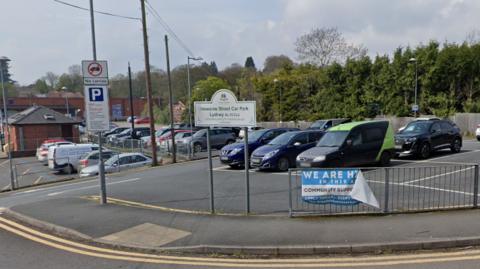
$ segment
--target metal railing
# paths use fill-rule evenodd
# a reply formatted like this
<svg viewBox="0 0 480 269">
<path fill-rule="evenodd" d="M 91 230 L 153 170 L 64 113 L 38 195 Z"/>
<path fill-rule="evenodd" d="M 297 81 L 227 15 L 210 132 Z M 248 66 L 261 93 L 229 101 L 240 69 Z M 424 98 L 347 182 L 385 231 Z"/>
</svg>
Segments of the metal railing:
<svg viewBox="0 0 480 269">
<path fill-rule="evenodd" d="M 368 214 L 382 214 L 430 211 L 465 208 L 477 208 L 479 191 L 479 165 L 444 165 L 442 166 L 416 167 L 383 167 L 353 168 L 361 171 L 369 186 L 379 203 L 380 207 L 376 208 L 362 203 L 354 205 L 316 204 L 305 201 L 302 196 L 302 188 L 301 171 L 316 169 L 290 169 L 289 174 L 289 216 L 303 215 Z M 335 170 L 331 168 L 321 168 L 321 170 Z"/>
</svg>

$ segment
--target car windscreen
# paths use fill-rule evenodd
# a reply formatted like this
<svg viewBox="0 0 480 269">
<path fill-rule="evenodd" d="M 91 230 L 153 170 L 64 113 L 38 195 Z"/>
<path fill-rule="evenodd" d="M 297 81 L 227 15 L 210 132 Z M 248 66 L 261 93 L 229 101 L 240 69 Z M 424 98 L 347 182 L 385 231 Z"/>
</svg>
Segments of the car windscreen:
<svg viewBox="0 0 480 269">
<path fill-rule="evenodd" d="M 120 155 L 114 155 L 114 156 L 110 158 L 106 161 L 105 160 L 105 165 L 110 166 L 111 166 L 118 160 L 118 156 Z"/>
<path fill-rule="evenodd" d="M 284 145 L 288 144 L 290 140 L 298 134 L 297 132 L 287 132 L 278 136 L 267 144 L 272 145 Z"/>
<path fill-rule="evenodd" d="M 401 132 L 402 134 L 415 133 L 421 133 L 428 132 L 429 128 L 432 123 L 431 121 L 416 121 L 408 124 Z"/>
<path fill-rule="evenodd" d="M 310 127 L 311 128 L 319 128 L 319 129 L 323 127 L 325 125 L 326 121 L 324 120 L 319 120 L 321 121 L 317 121 L 313 123 Z"/>
<path fill-rule="evenodd" d="M 198 131 L 192 136 L 196 138 L 199 137 L 203 137 L 206 132 L 206 129 L 203 129 Z"/>
<path fill-rule="evenodd" d="M 349 131 L 329 131 L 331 132 L 326 132 L 322 137 L 317 144 L 317 147 L 340 147 L 343 143 L 348 135 Z"/>
<path fill-rule="evenodd" d="M 131 131 L 131 129 L 127 129 L 125 130 L 121 132 L 120 131 L 120 135 L 126 135 L 130 133 Z"/>
<path fill-rule="evenodd" d="M 263 135 L 264 134 L 270 130 L 257 130 L 259 131 L 254 131 L 249 133 L 248 136 L 248 142 L 255 142 L 260 139 Z"/>
</svg>

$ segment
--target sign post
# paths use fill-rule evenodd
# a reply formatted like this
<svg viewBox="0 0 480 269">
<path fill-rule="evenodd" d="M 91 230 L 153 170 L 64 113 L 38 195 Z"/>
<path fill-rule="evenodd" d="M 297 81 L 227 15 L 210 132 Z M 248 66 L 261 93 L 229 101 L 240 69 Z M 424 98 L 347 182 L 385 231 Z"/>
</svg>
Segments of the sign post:
<svg viewBox="0 0 480 269">
<path fill-rule="evenodd" d="M 198 101 L 194 103 L 195 126 L 199 126 L 208 127 L 207 134 L 207 143 L 209 162 L 210 190 L 210 198 L 211 212 L 214 213 L 213 173 L 211 155 L 211 150 L 209 138 L 209 131 L 210 127 L 245 127 L 244 149 L 245 155 L 245 175 L 246 197 L 246 213 L 250 213 L 249 168 L 248 127 L 252 127 L 256 126 L 256 101 L 238 101 L 234 93 L 229 90 L 224 89 L 220 89 L 212 95 L 211 101 Z"/>
<path fill-rule="evenodd" d="M 82 68 L 84 80 L 85 116 L 86 115 L 87 130 L 91 132 L 97 132 L 99 140 L 99 175 L 101 190 L 101 203 L 103 204 L 107 203 L 106 187 L 102 154 L 102 132 L 110 130 L 110 116 L 109 105 L 108 82 L 108 70 L 106 61 L 86 61 L 82 61 Z"/>
</svg>

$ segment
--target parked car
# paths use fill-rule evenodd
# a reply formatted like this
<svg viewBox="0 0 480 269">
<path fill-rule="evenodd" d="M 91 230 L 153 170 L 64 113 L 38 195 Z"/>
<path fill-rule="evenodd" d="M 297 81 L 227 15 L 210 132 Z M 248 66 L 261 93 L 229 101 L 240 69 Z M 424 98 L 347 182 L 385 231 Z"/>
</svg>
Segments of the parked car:
<svg viewBox="0 0 480 269">
<path fill-rule="evenodd" d="M 296 163 L 296 158 L 300 153 L 313 147 L 317 144 L 319 139 L 323 136 L 324 132 L 319 130 L 308 130 L 306 131 L 296 131 L 284 133 L 280 135 L 265 145 L 258 148 L 252 152 L 250 165 L 254 168 L 259 168 L 260 170 L 269 169 L 282 171 L 286 171 L 291 167 L 295 167 Z"/>
<path fill-rule="evenodd" d="M 129 123 L 133 122 L 132 121 L 132 117 L 130 116 L 126 118 L 128 119 L 126 121 Z M 133 120 L 137 119 L 137 116 L 133 116 Z"/>
<path fill-rule="evenodd" d="M 263 127 L 248 127 L 247 130 L 248 128 L 248 133 L 250 133 L 250 132 L 263 129 Z M 242 128 L 239 132 L 238 137 L 242 139 L 244 138 L 245 134 L 245 130 Z"/>
<path fill-rule="evenodd" d="M 248 148 L 250 155 L 253 151 L 259 147 L 268 143 L 278 136 L 286 132 L 293 131 L 299 131 L 299 128 L 274 128 L 272 129 L 264 129 L 255 131 L 249 134 L 248 139 Z M 244 142 L 240 141 L 223 147 L 220 152 L 220 159 L 221 163 L 226 164 L 233 168 L 238 167 L 244 166 Z"/>
<path fill-rule="evenodd" d="M 158 142 L 160 147 L 164 149 L 169 152 L 172 150 L 172 144 L 171 133 L 170 135 L 168 131 L 167 133 L 161 136 Z M 190 132 L 190 130 L 175 130 L 175 143 L 177 146 L 179 140 L 193 136 L 193 132 Z"/>
<path fill-rule="evenodd" d="M 201 129 L 195 133 L 190 137 L 185 139 L 182 143 L 176 143 L 180 150 L 185 151 L 190 147 L 195 152 L 199 152 L 207 149 L 207 139 L 206 135 L 208 129 Z M 212 148 L 220 148 L 225 145 L 233 143 L 236 141 L 236 137 L 234 133 L 233 133 L 231 129 L 216 128 L 210 130 L 210 144 Z"/>
<path fill-rule="evenodd" d="M 321 130 L 325 131 L 334 126 L 338 126 L 337 125 L 350 122 L 352 120 L 345 118 L 341 118 L 339 119 L 334 119 L 318 120 L 316 121 L 309 127 L 306 129 L 314 129 Z"/>
<path fill-rule="evenodd" d="M 416 118 L 412 121 L 429 121 L 429 120 L 431 121 L 440 120 L 440 118 L 434 117 L 418 117 L 420 118 Z M 401 127 L 398 130 L 398 132 L 401 132 L 404 128 L 405 130 L 406 125 Z"/>
<path fill-rule="evenodd" d="M 150 123 L 150 118 L 148 117 L 144 117 L 140 118 L 136 118 L 134 121 L 135 124 L 146 124 Z"/>
<path fill-rule="evenodd" d="M 476 137 L 479 142 L 480 140 L 480 123 L 478 126 L 477 124 L 476 133 Z"/>
<path fill-rule="evenodd" d="M 99 157 L 100 155 L 98 150 L 97 150 L 90 152 L 86 153 L 82 156 L 81 156 L 77 167 L 75 167 L 75 170 L 80 171 L 84 168 L 85 168 L 89 166 L 96 165 L 99 163 Z M 109 150 L 103 150 L 102 153 L 102 158 L 104 161 L 109 159 L 119 153 Z"/>
<path fill-rule="evenodd" d="M 53 139 L 49 140 L 45 140 L 43 144 L 38 148 L 37 149 L 36 154 L 37 160 L 43 163 L 47 163 L 48 159 L 48 152 L 49 148 L 53 146 L 68 145 L 72 145 L 73 143 L 69 141 L 58 139 Z M 56 142 L 51 142 L 51 141 L 55 141 Z"/>
<path fill-rule="evenodd" d="M 404 129 L 395 136 L 395 145 L 398 155 L 416 155 L 419 157 L 424 159 L 430 156 L 431 152 L 443 149 L 449 149 L 454 153 L 460 152 L 462 145 L 462 138 L 460 130 L 455 124 L 447 120 L 425 120 L 410 122 Z"/>
<path fill-rule="evenodd" d="M 74 145 L 55 146 L 49 147 L 48 158 L 48 166 L 51 170 L 62 171 L 65 173 L 69 174 L 75 171 L 75 167 L 78 167 L 78 163 L 81 157 L 86 153 L 99 149 L 98 145 L 94 144 L 72 144 Z"/>
<path fill-rule="evenodd" d="M 331 128 L 324 134 L 315 147 L 305 151 L 298 155 L 296 161 L 298 167 L 349 167 L 353 166 L 373 164 L 377 163 L 383 166 L 389 165 L 391 159 L 395 153 L 394 135 L 393 130 L 388 121 L 362 121 L 360 122 L 353 122 L 339 125 Z"/>
<path fill-rule="evenodd" d="M 118 134 L 130 128 L 126 127 L 117 127 L 112 129 L 111 130 L 104 133 L 104 137 L 108 137 L 109 136 Z"/>
<path fill-rule="evenodd" d="M 115 155 L 109 159 L 104 163 L 105 173 L 117 172 L 144 166 L 151 164 L 151 158 L 148 157 L 141 153 L 123 153 L 118 155 Z M 99 171 L 99 165 L 93 165 L 82 169 L 80 172 L 80 177 L 85 177 L 98 175 Z"/>
</svg>

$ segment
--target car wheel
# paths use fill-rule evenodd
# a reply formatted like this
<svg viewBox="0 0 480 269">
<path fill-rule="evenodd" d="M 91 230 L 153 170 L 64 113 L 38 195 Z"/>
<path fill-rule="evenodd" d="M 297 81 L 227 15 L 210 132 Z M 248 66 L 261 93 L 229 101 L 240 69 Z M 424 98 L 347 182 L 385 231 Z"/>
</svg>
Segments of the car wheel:
<svg viewBox="0 0 480 269">
<path fill-rule="evenodd" d="M 423 159 L 425 159 L 429 157 L 431 152 L 430 145 L 428 143 L 425 143 L 421 144 L 419 152 L 419 157 Z"/>
<path fill-rule="evenodd" d="M 477 137 L 477 140 L 480 141 L 480 137 Z"/>
<path fill-rule="evenodd" d="M 277 165 L 278 170 L 283 172 L 288 170 L 289 168 L 289 162 L 287 158 L 286 158 L 283 157 L 278 160 Z"/>
<path fill-rule="evenodd" d="M 65 168 L 64 167 L 63 172 L 66 174 L 72 174 L 74 169 L 72 168 L 74 167 L 70 164 Z"/>
<path fill-rule="evenodd" d="M 202 147 L 201 144 L 195 144 L 194 147 L 194 152 L 196 152 L 197 153 L 202 151 Z"/>
<path fill-rule="evenodd" d="M 460 152 L 461 148 L 461 140 L 457 138 L 453 141 L 451 148 L 451 150 L 453 153 L 457 153 Z"/>
<path fill-rule="evenodd" d="M 385 151 L 381 154 L 380 159 L 380 161 L 379 162 L 381 166 L 389 166 L 391 161 L 391 154 L 389 152 Z"/>
</svg>

